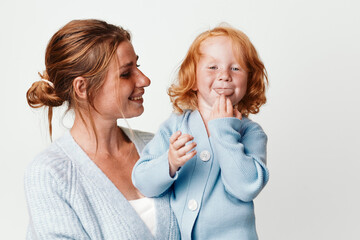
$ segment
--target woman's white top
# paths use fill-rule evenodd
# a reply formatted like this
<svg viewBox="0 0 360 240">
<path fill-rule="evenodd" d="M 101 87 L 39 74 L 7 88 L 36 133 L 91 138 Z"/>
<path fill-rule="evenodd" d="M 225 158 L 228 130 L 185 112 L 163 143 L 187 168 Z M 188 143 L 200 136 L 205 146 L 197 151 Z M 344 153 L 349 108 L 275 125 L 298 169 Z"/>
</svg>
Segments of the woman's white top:
<svg viewBox="0 0 360 240">
<path fill-rule="evenodd" d="M 145 197 L 138 199 L 134 200 L 130 200 L 129 203 L 130 203 L 141 218 L 154 236 L 155 236 L 156 232 L 156 215 L 154 199 Z"/>
</svg>

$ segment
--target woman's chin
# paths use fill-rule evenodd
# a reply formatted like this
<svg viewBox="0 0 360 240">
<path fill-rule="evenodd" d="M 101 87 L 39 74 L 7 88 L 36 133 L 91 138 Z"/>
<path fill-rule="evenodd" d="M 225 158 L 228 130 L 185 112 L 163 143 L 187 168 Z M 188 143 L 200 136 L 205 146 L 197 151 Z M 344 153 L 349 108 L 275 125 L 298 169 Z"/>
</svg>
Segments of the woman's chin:
<svg viewBox="0 0 360 240">
<path fill-rule="evenodd" d="M 124 113 L 124 114 L 125 118 L 129 119 L 130 118 L 138 117 L 143 114 L 144 111 L 144 107 L 142 106 L 140 107 L 139 107 L 135 110 L 134 110 L 130 113 L 131 112 L 127 113 Z M 123 118 L 124 118 L 124 117 L 120 117 Z"/>
</svg>

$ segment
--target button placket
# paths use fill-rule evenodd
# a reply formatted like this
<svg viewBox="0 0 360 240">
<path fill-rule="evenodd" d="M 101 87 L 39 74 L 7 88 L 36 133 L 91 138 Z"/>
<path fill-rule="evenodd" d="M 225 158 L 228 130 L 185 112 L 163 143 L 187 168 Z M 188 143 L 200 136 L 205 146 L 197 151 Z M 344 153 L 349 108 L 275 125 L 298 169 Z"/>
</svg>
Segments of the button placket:
<svg viewBox="0 0 360 240">
<path fill-rule="evenodd" d="M 211 156 L 210 152 L 206 150 L 203 150 L 200 154 L 200 159 L 205 162 L 210 160 Z"/>
<path fill-rule="evenodd" d="M 198 207 L 198 204 L 196 200 L 192 199 L 188 201 L 188 209 L 192 211 L 196 211 Z"/>
</svg>

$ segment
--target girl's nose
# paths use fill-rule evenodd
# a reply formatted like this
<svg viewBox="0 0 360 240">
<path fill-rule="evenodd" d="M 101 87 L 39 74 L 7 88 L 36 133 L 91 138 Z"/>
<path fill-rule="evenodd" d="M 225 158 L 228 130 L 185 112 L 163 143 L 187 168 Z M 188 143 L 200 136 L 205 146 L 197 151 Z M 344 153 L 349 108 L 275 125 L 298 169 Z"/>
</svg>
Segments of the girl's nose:
<svg viewBox="0 0 360 240">
<path fill-rule="evenodd" d="M 225 69 L 223 69 L 219 74 L 218 79 L 221 81 L 231 81 L 231 77 L 229 73 L 229 70 Z"/>
</svg>

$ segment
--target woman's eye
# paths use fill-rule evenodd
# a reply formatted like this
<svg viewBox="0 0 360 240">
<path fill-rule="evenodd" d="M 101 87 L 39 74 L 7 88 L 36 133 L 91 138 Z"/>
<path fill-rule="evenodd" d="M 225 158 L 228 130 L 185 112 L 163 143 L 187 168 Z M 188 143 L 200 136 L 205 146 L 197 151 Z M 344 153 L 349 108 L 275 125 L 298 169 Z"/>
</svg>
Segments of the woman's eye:
<svg viewBox="0 0 360 240">
<path fill-rule="evenodd" d="M 123 78 L 128 78 L 132 75 L 131 74 L 130 72 L 125 72 L 121 74 L 120 77 Z"/>
<path fill-rule="evenodd" d="M 136 64 L 136 67 L 139 68 L 140 66 L 140 64 Z"/>
</svg>

